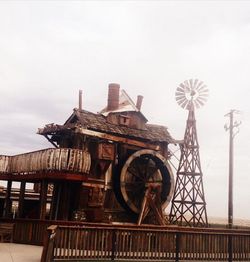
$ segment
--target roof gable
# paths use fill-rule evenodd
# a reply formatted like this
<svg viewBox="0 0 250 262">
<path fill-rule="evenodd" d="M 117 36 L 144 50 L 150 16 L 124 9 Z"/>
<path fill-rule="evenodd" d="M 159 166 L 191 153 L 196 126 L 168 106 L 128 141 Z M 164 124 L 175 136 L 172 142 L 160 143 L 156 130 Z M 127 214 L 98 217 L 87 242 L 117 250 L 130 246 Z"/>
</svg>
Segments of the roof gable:
<svg viewBox="0 0 250 262">
<path fill-rule="evenodd" d="M 111 113 L 118 113 L 127 112 L 131 111 L 138 112 L 138 113 L 144 120 L 146 122 L 148 121 L 146 117 L 139 111 L 135 104 L 129 96 L 125 91 L 126 90 L 121 90 L 121 92 L 119 96 L 119 105 L 117 109 L 115 110 L 109 111 L 107 110 L 107 106 L 99 112 L 103 115 L 106 116 Z"/>
</svg>

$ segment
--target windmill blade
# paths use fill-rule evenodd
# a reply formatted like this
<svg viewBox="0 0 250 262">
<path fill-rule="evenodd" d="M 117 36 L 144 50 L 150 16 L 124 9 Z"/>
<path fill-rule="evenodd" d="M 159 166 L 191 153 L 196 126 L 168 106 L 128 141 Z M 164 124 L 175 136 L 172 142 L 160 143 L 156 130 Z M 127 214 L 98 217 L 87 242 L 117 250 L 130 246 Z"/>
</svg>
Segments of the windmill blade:
<svg viewBox="0 0 250 262">
<path fill-rule="evenodd" d="M 195 79 L 194 82 L 194 89 L 197 89 L 197 86 L 196 88 L 198 81 L 198 79 Z"/>
<path fill-rule="evenodd" d="M 175 94 L 175 96 L 185 96 L 185 92 L 180 92 L 176 91 Z"/>
<path fill-rule="evenodd" d="M 186 101 L 186 98 L 184 98 L 182 99 L 177 101 L 177 103 L 181 106 L 183 103 L 184 102 Z"/>
<path fill-rule="evenodd" d="M 207 86 L 205 85 L 200 86 L 197 90 L 199 92 L 202 90 L 207 88 Z"/>
<path fill-rule="evenodd" d="M 203 85 L 198 88 L 200 89 L 196 89 L 199 91 L 206 90 L 208 90 L 206 85 Z"/>
<path fill-rule="evenodd" d="M 175 101 L 180 102 L 186 100 L 186 97 L 180 97 L 175 99 L 177 100 Z"/>
<path fill-rule="evenodd" d="M 206 97 L 206 99 L 209 95 L 209 93 L 207 92 L 205 93 L 199 93 L 199 96 L 204 97 Z"/>
<path fill-rule="evenodd" d="M 178 100 L 177 101 L 177 102 L 180 106 L 185 100 L 186 102 L 186 97 L 183 98 Z"/>
<path fill-rule="evenodd" d="M 198 110 L 200 107 L 200 106 L 197 99 L 195 100 L 194 101 L 195 106 Z"/>
<path fill-rule="evenodd" d="M 185 90 L 189 91 L 190 93 L 190 89 L 188 80 L 184 81 L 185 86 Z"/>
<path fill-rule="evenodd" d="M 186 97 L 184 96 L 178 96 L 180 97 L 176 97 L 177 102 L 178 101 L 182 100 L 186 100 Z"/>
<path fill-rule="evenodd" d="M 179 86 L 185 90 L 186 87 L 182 82 Z"/>
<path fill-rule="evenodd" d="M 190 79 L 189 82 L 191 89 L 193 89 L 193 79 Z"/>
<path fill-rule="evenodd" d="M 207 89 L 203 89 L 205 90 L 202 90 L 198 93 L 202 94 L 207 95 L 209 94 L 209 90 Z"/>
<path fill-rule="evenodd" d="M 185 95 L 185 93 L 184 92 L 180 92 L 176 91 L 175 94 L 176 96 L 181 95 Z"/>
<path fill-rule="evenodd" d="M 185 100 L 182 106 L 184 107 L 182 108 L 186 108 L 186 107 L 189 102 L 188 100 Z"/>
<path fill-rule="evenodd" d="M 207 97 L 206 96 L 202 97 L 204 96 L 199 96 L 198 98 L 197 96 L 197 100 L 199 98 L 201 100 L 205 102 L 207 101 Z"/>
<path fill-rule="evenodd" d="M 204 82 L 200 81 L 197 86 L 197 91 L 202 84 L 203 86 L 203 83 Z"/>
<path fill-rule="evenodd" d="M 176 94 L 176 96 L 175 94 L 176 98 L 180 98 L 185 97 L 185 94 L 183 93 L 179 94 Z"/>
<path fill-rule="evenodd" d="M 189 84 L 188 80 L 185 80 L 184 83 L 185 87 L 189 86 Z"/>
<path fill-rule="evenodd" d="M 184 87 L 177 87 L 176 91 L 183 92 L 185 91 Z"/>
<path fill-rule="evenodd" d="M 204 105 L 204 102 L 199 98 L 198 97 L 196 101 L 202 106 Z"/>
</svg>

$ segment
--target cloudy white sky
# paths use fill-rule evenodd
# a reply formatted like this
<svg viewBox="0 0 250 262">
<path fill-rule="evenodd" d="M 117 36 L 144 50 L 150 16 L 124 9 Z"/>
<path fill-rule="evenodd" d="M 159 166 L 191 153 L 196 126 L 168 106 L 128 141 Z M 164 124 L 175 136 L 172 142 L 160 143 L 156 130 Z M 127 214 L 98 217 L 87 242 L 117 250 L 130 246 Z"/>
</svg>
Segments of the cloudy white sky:
<svg viewBox="0 0 250 262">
<path fill-rule="evenodd" d="M 227 120 L 224 116 L 231 109 L 238 109 L 243 113 L 236 117 L 242 121 L 240 132 L 235 139 L 234 200 L 234 217 L 250 219 L 250 102 L 250 15 L 250 2 L 242 1 L 99 1 L 0 1 L 0 92 L 1 96 L 0 111 L 0 154 L 14 154 L 44 148 L 50 146 L 43 137 L 36 135 L 37 128 L 53 122 L 60 124 L 65 121 L 77 105 L 78 90 L 83 89 L 83 103 L 86 110 L 97 112 L 106 105 L 108 82 L 118 82 L 134 100 L 139 93 L 144 96 L 142 111 L 151 123 L 165 124 L 174 138 L 179 139 L 183 138 L 188 113 L 176 104 L 174 96 L 176 87 L 186 79 L 197 78 L 205 82 L 210 90 L 210 96 L 206 105 L 201 109 L 196 114 L 208 215 L 212 216 L 227 217 L 228 159 L 228 136 L 223 127 Z"/>
</svg>

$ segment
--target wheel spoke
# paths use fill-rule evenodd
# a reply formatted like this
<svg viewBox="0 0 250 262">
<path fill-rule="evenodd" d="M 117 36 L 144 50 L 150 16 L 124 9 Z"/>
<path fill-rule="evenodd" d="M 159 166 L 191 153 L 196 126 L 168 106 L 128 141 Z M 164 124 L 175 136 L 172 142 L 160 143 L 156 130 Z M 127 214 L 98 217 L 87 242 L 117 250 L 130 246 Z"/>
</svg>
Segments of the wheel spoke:
<svg viewBox="0 0 250 262">
<path fill-rule="evenodd" d="M 126 191 L 130 191 L 131 192 L 135 195 L 137 195 L 137 193 L 143 191 L 144 187 L 144 184 L 140 184 L 136 185 L 132 183 L 128 184 L 126 184 L 125 187 Z"/>
<path fill-rule="evenodd" d="M 147 182 L 148 181 L 150 180 L 151 177 L 154 181 L 154 174 L 156 174 L 158 170 L 155 166 L 153 167 L 148 168 Z"/>
<path fill-rule="evenodd" d="M 144 198 L 145 192 L 145 190 L 141 190 L 136 192 L 132 191 L 127 191 L 128 195 L 129 198 L 134 205 L 138 208 L 140 208 L 141 203 L 143 198 Z"/>
<path fill-rule="evenodd" d="M 134 187 L 136 189 L 139 187 L 143 187 L 145 184 L 139 181 L 132 181 L 130 182 L 122 182 L 119 184 L 123 187 L 127 187 L 125 188 L 130 187 Z"/>
<path fill-rule="evenodd" d="M 137 159 L 134 161 L 133 162 L 134 166 L 137 171 L 137 173 L 141 178 L 141 179 L 145 180 L 143 173 L 141 169 L 141 166 L 140 159 L 141 158 Z"/>
<path fill-rule="evenodd" d="M 135 169 L 134 168 L 134 167 L 129 166 L 127 170 L 130 174 L 139 179 L 142 181 L 144 181 L 144 180 L 141 176 L 137 174 Z"/>
<path fill-rule="evenodd" d="M 146 163 L 144 165 L 144 176 L 145 180 L 147 180 L 147 176 L 150 163 L 150 159 L 148 156 L 146 159 Z"/>
</svg>

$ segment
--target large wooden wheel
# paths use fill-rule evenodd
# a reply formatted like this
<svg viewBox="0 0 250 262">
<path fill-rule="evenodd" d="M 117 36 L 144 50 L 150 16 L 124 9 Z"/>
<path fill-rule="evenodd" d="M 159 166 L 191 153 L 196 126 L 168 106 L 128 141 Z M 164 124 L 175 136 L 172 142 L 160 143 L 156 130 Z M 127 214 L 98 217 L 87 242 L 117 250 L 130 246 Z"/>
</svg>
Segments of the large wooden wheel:
<svg viewBox="0 0 250 262">
<path fill-rule="evenodd" d="M 160 204 L 163 210 L 167 206 L 171 198 L 173 193 L 174 179 L 169 165 L 166 159 L 160 154 L 152 150 L 145 149 L 136 152 L 129 157 L 122 168 L 119 178 L 118 188 L 117 188 L 120 202 L 126 209 L 134 213 L 139 215 L 141 213 L 145 200 L 145 196 L 146 192 L 151 191 L 155 189 L 160 197 Z"/>
</svg>

